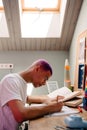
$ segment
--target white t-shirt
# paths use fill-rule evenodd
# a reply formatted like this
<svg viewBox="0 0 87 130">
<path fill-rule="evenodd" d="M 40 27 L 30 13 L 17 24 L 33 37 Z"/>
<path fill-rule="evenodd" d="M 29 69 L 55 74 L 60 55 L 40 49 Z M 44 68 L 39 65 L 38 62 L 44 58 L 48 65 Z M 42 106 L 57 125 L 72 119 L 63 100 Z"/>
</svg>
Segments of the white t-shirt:
<svg viewBox="0 0 87 130">
<path fill-rule="evenodd" d="M 27 84 L 25 80 L 19 75 L 15 73 L 16 74 L 9 74 L 2 79 L 0 83 L 0 130 L 17 130 L 19 124 L 16 121 L 8 105 L 7 106 L 7 102 L 11 100 L 16 99 L 23 101 L 24 104 L 26 102 L 27 92 Z"/>
</svg>

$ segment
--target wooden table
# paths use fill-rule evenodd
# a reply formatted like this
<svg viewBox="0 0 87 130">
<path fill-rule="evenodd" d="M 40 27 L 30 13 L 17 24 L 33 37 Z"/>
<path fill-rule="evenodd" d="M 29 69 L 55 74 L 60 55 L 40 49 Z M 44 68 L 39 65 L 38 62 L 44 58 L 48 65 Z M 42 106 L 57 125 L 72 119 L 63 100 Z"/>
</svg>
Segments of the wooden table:
<svg viewBox="0 0 87 130">
<path fill-rule="evenodd" d="M 49 117 L 44 117 L 33 120 L 32 119 L 29 123 L 29 130 L 56 130 L 55 127 L 58 126 L 62 126 L 66 129 L 64 130 L 71 130 L 66 128 L 66 124 L 64 122 L 64 118 L 69 115 L 62 115 L 64 116 L 59 116 L 51 117 L 53 116 Z M 83 113 L 77 113 L 80 115 L 86 120 L 87 120 L 87 111 L 83 110 Z M 60 130 L 62 130 L 61 128 Z"/>
</svg>

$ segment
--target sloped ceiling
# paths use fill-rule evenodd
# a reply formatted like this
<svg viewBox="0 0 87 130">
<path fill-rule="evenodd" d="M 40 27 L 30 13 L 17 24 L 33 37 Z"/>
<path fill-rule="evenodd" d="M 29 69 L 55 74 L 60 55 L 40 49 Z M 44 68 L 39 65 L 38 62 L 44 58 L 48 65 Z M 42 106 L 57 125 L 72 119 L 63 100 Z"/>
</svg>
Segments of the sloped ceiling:
<svg viewBox="0 0 87 130">
<path fill-rule="evenodd" d="M 69 50 L 71 42 L 75 28 L 79 14 L 83 0 L 67 0 L 67 6 L 65 12 L 64 21 L 63 25 L 62 34 L 60 38 L 21 38 L 20 20 L 19 11 L 18 0 L 3 0 L 4 7 L 5 13 L 6 18 L 9 31 L 10 37 L 8 38 L 4 37 L 0 38 L 0 51 L 14 51 L 37 50 Z"/>
</svg>

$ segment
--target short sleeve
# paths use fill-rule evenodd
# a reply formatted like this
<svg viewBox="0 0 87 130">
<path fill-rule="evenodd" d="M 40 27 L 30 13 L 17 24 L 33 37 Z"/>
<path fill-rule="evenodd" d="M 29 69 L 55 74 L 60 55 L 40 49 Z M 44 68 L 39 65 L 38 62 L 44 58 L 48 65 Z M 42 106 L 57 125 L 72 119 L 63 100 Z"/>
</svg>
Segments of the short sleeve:
<svg viewBox="0 0 87 130">
<path fill-rule="evenodd" d="M 0 87 L 1 91 L 0 97 L 1 99 L 1 106 L 5 105 L 8 101 L 15 99 L 22 100 L 21 97 L 20 93 L 20 89 L 18 85 L 17 84 L 16 80 L 15 80 L 10 77 L 7 78 L 3 80 L 5 81 L 3 81 L 1 87 L 0 85 L 1 89 Z"/>
</svg>

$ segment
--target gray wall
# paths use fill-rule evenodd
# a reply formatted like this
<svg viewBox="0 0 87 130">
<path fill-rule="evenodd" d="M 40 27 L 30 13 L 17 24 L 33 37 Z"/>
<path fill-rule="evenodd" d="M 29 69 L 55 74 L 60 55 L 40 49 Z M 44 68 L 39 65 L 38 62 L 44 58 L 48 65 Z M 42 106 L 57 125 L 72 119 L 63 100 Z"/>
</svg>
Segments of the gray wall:
<svg viewBox="0 0 87 130">
<path fill-rule="evenodd" d="M 59 87 L 63 86 L 64 72 L 64 67 L 65 59 L 68 58 L 68 52 L 66 51 L 28 51 L 18 52 L 12 51 L 14 52 L 0 52 L 0 63 L 12 63 L 14 64 L 14 68 L 13 68 L 12 72 L 18 72 L 24 69 L 30 65 L 31 65 L 32 62 L 40 58 L 44 58 L 44 59 L 48 60 L 48 62 L 52 65 L 53 71 L 53 76 L 49 79 L 52 80 L 57 80 L 59 85 Z M 33 90 L 33 94 L 43 94 L 47 93 L 47 89 L 44 85 L 42 88 L 38 88 Z M 10 71 L 5 69 L 5 70 L 0 69 L 0 80 L 5 74 L 10 73 Z"/>
<path fill-rule="evenodd" d="M 74 83 L 75 73 L 76 59 L 76 51 L 77 43 L 78 35 L 87 29 L 87 12 L 86 14 L 87 10 L 87 0 L 83 0 L 83 4 L 81 9 L 77 23 L 74 33 L 74 34 L 71 45 L 69 53 L 69 58 L 71 69 L 71 74 L 70 72 L 71 76 L 69 77 L 71 77 L 71 81 L 73 85 Z"/>
</svg>

